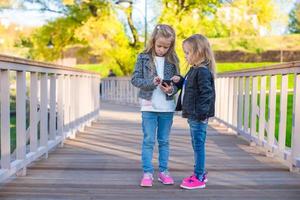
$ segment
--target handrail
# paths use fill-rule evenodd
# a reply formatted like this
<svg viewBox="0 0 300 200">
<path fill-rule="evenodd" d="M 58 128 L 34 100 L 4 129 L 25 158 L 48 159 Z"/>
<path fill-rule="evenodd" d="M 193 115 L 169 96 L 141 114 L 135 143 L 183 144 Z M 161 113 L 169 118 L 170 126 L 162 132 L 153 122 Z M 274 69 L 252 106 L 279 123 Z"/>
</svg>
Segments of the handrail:
<svg viewBox="0 0 300 200">
<path fill-rule="evenodd" d="M 82 73 L 99 75 L 99 73 L 92 71 L 85 70 L 76 68 L 59 65 L 51 63 L 44 62 L 31 60 L 17 57 L 4 55 L 0 54 L 0 62 L 7 63 L 17 64 L 28 66 L 32 67 L 35 66 L 41 68 L 45 68 L 55 70 L 66 71 L 77 72 Z M 9 67 L 6 66 L 4 67 L 0 65 L 0 69 L 5 69 Z M 12 69 L 16 70 L 18 69 L 13 68 L 9 68 Z M 30 71 L 28 68 L 27 71 Z"/>
<path fill-rule="evenodd" d="M 35 61 L 9 56 L 0 55 L 0 107 L 1 113 L 0 117 L 1 129 L 1 156 L 0 183 L 15 174 L 26 175 L 26 168 L 29 164 L 43 155 L 47 158 L 48 152 L 59 144 L 63 145 L 65 139 L 69 137 L 75 137 L 77 131 L 82 129 L 85 125 L 90 124 L 93 119 L 97 118 L 100 110 L 99 101 L 100 100 L 99 91 L 100 75 L 94 72 L 42 62 Z M 11 102 L 10 97 L 12 90 L 16 90 L 16 143 L 15 156 L 11 154 L 13 149 L 11 149 L 10 106 Z M 26 113 L 26 104 L 29 100 L 30 113 Z M 29 128 L 26 128 L 26 123 L 29 119 Z M 15 84 L 15 87 L 10 87 Z"/>
<path fill-rule="evenodd" d="M 266 150 L 266 155 L 276 155 L 283 160 L 289 165 L 291 170 L 295 168 L 300 168 L 300 76 L 300 61 L 286 63 L 252 69 L 241 70 L 223 73 L 218 74 L 216 80 L 216 119 L 220 122 L 226 125 L 232 130 L 244 136 L 251 141 L 258 145 L 263 146 Z M 287 133 L 288 132 L 291 138 L 291 143 L 286 145 Z M 277 113 L 276 104 L 280 103 L 280 111 Z M 292 126 L 292 130 L 287 130 L 287 125 Z M 276 130 L 276 123 L 279 122 L 279 128 Z M 292 111 L 292 116 L 286 115 Z M 292 97 L 294 101 L 288 101 Z M 288 80 L 293 78 L 293 82 Z M 276 83 L 280 81 L 280 86 Z M 277 138 L 276 131 L 279 133 Z"/>
<path fill-rule="evenodd" d="M 246 69 L 242 70 L 234 70 L 229 72 L 225 72 L 219 73 L 216 75 L 219 77 L 226 77 L 243 76 L 262 75 L 284 74 L 299 73 L 300 73 L 300 61 L 296 61 L 294 62 L 289 62 L 281 64 L 276 64 L 268 66 L 253 68 Z"/>
</svg>

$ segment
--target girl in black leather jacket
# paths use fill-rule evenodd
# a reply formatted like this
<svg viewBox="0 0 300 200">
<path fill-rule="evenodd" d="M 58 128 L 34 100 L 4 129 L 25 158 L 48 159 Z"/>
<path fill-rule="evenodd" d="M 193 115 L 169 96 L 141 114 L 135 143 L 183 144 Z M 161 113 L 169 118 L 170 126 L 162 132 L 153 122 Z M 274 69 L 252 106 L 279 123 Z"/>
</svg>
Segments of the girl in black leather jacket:
<svg viewBox="0 0 300 200">
<path fill-rule="evenodd" d="M 181 184 L 181 188 L 189 189 L 204 188 L 207 181 L 207 175 L 205 171 L 205 149 L 206 131 L 208 123 L 208 118 L 214 116 L 215 98 L 214 72 L 215 64 L 214 56 L 207 38 L 200 34 L 196 34 L 191 36 L 183 41 L 183 48 L 187 62 L 191 66 L 190 69 L 185 77 L 175 76 L 171 79 L 181 90 L 177 105 L 177 110 L 182 110 L 182 115 L 184 118 L 188 118 L 188 122 L 190 127 L 191 139 L 194 152 L 194 172 L 192 176 L 184 178 Z"/>
</svg>

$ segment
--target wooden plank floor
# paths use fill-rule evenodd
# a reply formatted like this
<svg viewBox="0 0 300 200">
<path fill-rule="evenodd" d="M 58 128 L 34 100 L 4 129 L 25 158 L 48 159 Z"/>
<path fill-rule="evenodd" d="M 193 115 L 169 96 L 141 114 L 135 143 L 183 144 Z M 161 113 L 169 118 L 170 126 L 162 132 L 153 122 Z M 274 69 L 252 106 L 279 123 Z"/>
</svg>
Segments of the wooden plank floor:
<svg viewBox="0 0 300 200">
<path fill-rule="evenodd" d="M 148 199 L 176 199 L 180 200 L 187 199 L 273 199 L 295 199 L 300 200 L 300 175 L 295 173 L 289 173 L 288 168 L 275 159 L 265 157 L 262 151 L 249 146 L 247 142 L 238 136 L 226 133 L 225 129 L 213 124 L 209 127 L 207 141 L 207 167 L 209 174 L 209 181 L 206 189 L 190 191 L 180 189 L 179 185 L 183 177 L 192 173 L 192 161 L 193 157 L 188 129 L 186 121 L 179 116 L 175 116 L 170 143 L 170 170 L 175 180 L 175 185 L 165 186 L 155 180 L 153 188 L 142 188 L 138 185 L 141 177 L 140 158 L 141 140 L 142 136 L 140 124 L 141 120 L 138 108 L 101 103 L 101 119 L 93 123 L 91 127 L 88 127 L 74 139 L 66 141 L 64 148 L 58 148 L 50 154 L 48 159 L 43 158 L 31 165 L 28 169 L 28 176 L 13 178 L 6 183 L 1 185 L 0 192 L 0 199 L 20 200 L 31 199 L 47 200 L 54 199 L 78 200 L 85 199 L 125 199 L 129 200 Z M 157 154 L 155 153 L 155 166 L 157 170 Z"/>
</svg>

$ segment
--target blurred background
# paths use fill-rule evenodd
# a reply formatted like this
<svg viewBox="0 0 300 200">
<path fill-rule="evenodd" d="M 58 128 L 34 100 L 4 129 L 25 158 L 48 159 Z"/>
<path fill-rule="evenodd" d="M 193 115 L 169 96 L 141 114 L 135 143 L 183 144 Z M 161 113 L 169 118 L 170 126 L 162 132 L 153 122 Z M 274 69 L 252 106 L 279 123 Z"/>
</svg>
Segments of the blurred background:
<svg viewBox="0 0 300 200">
<path fill-rule="evenodd" d="M 133 70 L 137 54 L 142 50 L 156 23 L 167 23 L 175 28 L 177 36 L 176 49 L 181 61 L 181 71 L 183 75 L 187 70 L 181 47 L 182 40 L 194 33 L 200 33 L 206 35 L 211 41 L 217 61 L 217 71 L 222 72 L 246 68 L 250 68 L 291 61 L 300 60 L 300 0 L 294 0 L 147 0 L 0 0 L 0 54 L 9 55 L 60 64 L 99 72 L 103 77 L 107 76 L 110 68 L 119 76 L 129 76 Z"/>
</svg>

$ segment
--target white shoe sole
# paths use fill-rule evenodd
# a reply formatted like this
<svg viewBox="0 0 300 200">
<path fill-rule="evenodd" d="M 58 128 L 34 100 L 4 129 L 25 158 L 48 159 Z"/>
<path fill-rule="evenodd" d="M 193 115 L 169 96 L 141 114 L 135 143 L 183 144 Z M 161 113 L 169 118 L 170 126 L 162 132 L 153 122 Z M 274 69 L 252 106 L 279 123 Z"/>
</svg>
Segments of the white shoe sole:
<svg viewBox="0 0 300 200">
<path fill-rule="evenodd" d="M 198 186 L 199 187 L 194 187 L 192 188 L 181 185 L 180 186 L 180 187 L 186 189 L 190 190 L 197 189 L 202 189 L 206 187 L 206 185 Z"/>
<path fill-rule="evenodd" d="M 140 184 L 141 187 L 152 187 L 152 185 L 144 185 Z"/>
</svg>

